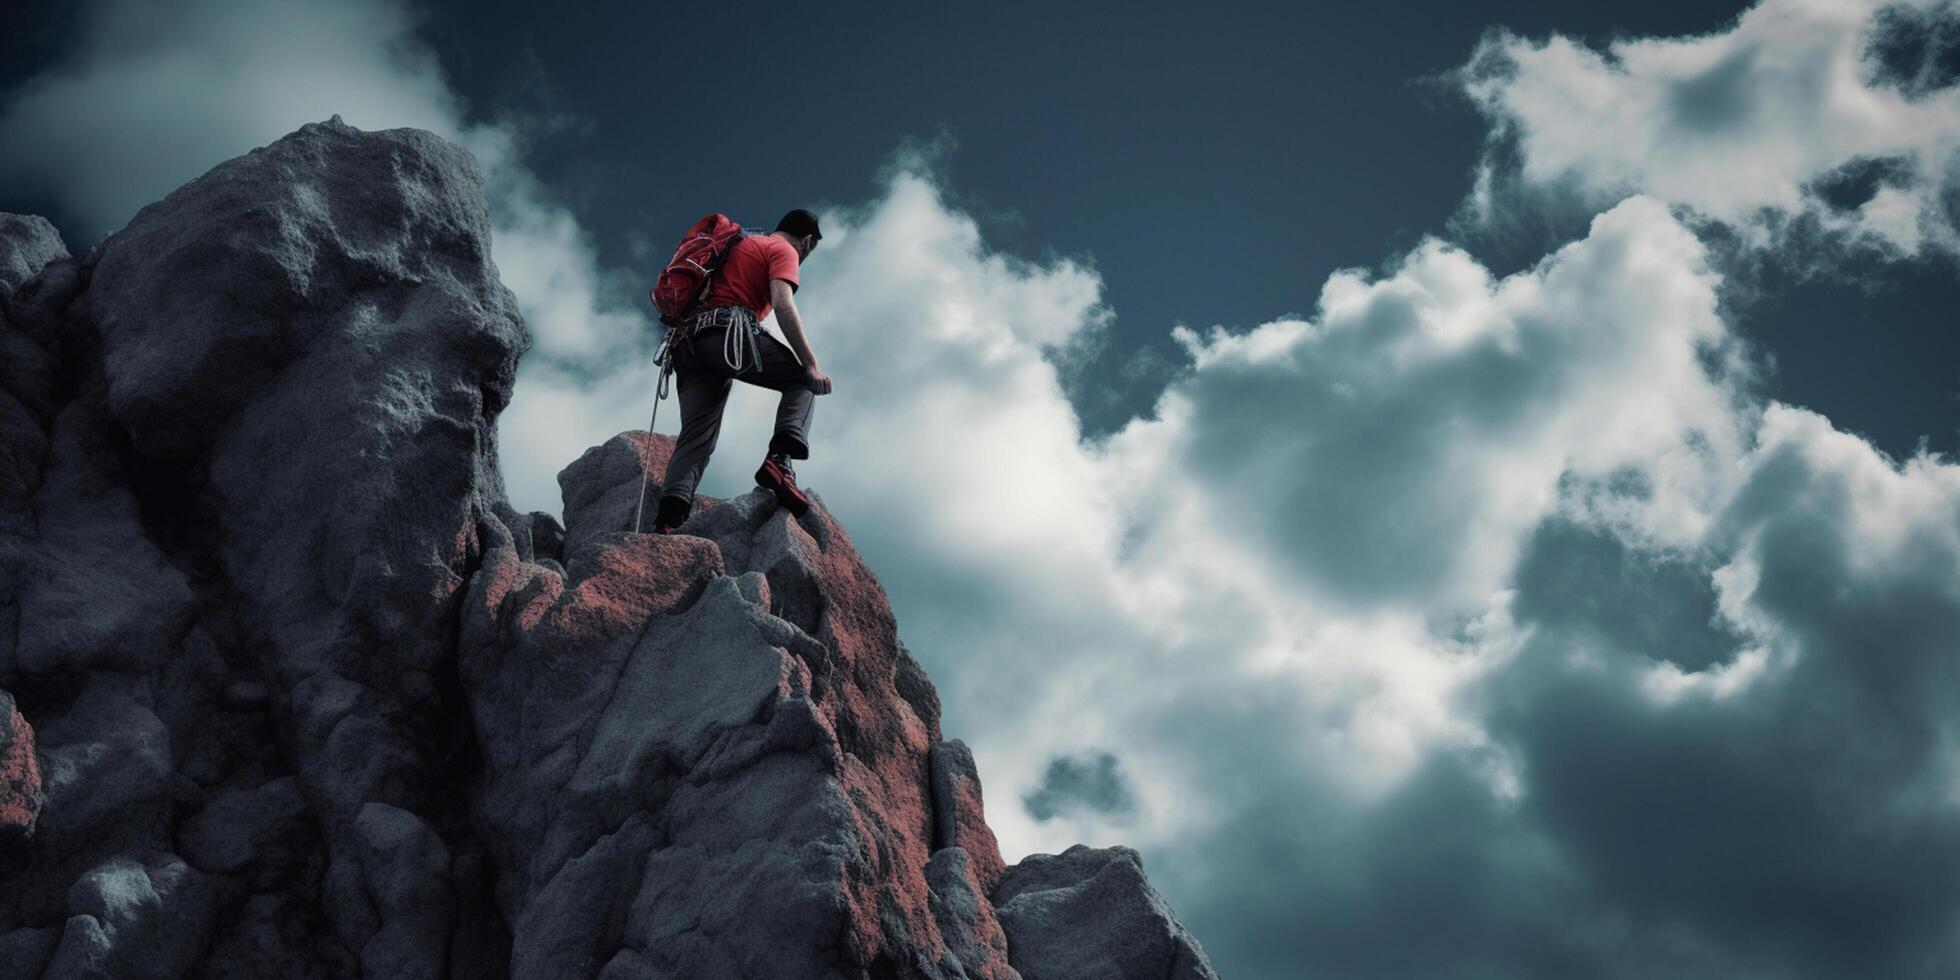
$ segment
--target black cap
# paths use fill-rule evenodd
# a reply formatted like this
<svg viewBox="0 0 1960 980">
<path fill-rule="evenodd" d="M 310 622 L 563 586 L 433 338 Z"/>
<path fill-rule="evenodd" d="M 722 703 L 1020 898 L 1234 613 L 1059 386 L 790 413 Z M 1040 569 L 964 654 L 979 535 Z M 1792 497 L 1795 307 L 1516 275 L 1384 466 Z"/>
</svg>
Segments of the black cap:
<svg viewBox="0 0 1960 980">
<path fill-rule="evenodd" d="M 779 222 L 775 230 L 788 233 L 794 237 L 811 236 L 818 240 L 822 239 L 816 216 L 806 209 L 795 209 L 786 213 Z"/>
</svg>

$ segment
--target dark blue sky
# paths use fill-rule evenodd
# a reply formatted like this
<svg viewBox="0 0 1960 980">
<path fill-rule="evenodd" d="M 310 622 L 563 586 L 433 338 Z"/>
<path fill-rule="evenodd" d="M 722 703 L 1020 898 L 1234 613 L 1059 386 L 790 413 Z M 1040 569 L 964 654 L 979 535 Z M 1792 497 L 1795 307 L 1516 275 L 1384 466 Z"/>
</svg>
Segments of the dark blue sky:
<svg viewBox="0 0 1960 980">
<path fill-rule="evenodd" d="M 942 165 L 955 199 L 979 218 L 988 242 L 1022 255 L 1092 255 L 1118 319 L 1098 380 L 1128 397 L 1078 400 L 1091 429 L 1105 429 L 1148 407 L 1162 377 L 1125 384 L 1117 368 L 1143 346 L 1168 350 L 1172 324 L 1248 326 L 1288 313 L 1310 313 L 1320 285 L 1335 268 L 1374 265 L 1444 227 L 1467 188 L 1485 126 L 1466 103 L 1430 78 L 1463 62 L 1483 32 L 1497 25 L 1531 37 L 1557 31 L 1601 42 L 1616 36 L 1700 34 L 1724 26 L 1744 4 L 1672 3 L 1619 7 L 1546 3 L 1441 4 L 1404 2 L 1361 5 L 1088 4 L 1041 10 L 1011 5 L 929 9 L 901 5 L 702 8 L 698 20 L 643 10 L 539 20 L 532 4 L 469 5 L 433 15 L 428 33 L 460 87 L 489 112 L 508 105 L 574 114 L 592 125 L 536 152 L 538 173 L 577 201 L 611 262 L 628 263 L 634 232 L 659 238 L 717 207 L 760 221 L 803 201 L 853 203 L 873 193 L 870 176 L 899 143 L 947 134 L 957 144 Z M 1776 353 L 1772 394 L 1819 410 L 1898 455 L 1922 435 L 1947 452 L 1959 447 L 1960 335 L 1952 327 L 1960 296 L 1951 268 L 1931 266 L 1874 272 L 1876 295 L 1838 283 L 1773 283 L 1763 303 L 1738 306 L 1742 328 Z M 1541 239 L 1468 243 L 1483 260 L 1506 272 L 1581 233 L 1590 211 Z M 746 65 L 723 73 L 688 46 Z"/>
<path fill-rule="evenodd" d="M 1465 101 L 1432 79 L 1465 61 L 1483 32 L 1500 26 L 1530 37 L 1557 31 L 1600 44 L 1617 36 L 1705 34 L 1729 23 L 1743 4 L 1665 3 L 1619 7 L 1550 3 L 1408 4 L 1112 4 L 919 8 L 900 4 L 580 8 L 541 18 L 535 3 L 431 5 L 421 31 L 477 119 L 513 114 L 560 120 L 528 149 L 533 170 L 578 210 L 610 266 L 637 267 L 635 241 L 661 244 L 709 209 L 765 223 L 792 205 L 857 203 L 875 194 L 878 169 L 902 143 L 950 139 L 939 168 L 956 203 L 978 218 L 989 244 L 1031 258 L 1057 253 L 1093 259 L 1117 317 L 1109 347 L 1073 389 L 1090 432 L 1105 431 L 1146 410 L 1178 356 L 1167 338 L 1172 325 L 1247 327 L 1289 313 L 1310 313 L 1320 285 L 1335 268 L 1375 265 L 1445 227 L 1467 189 L 1486 126 Z M 1773 353 L 1770 395 L 1819 410 L 1898 456 L 1924 435 L 1936 451 L 1960 449 L 1960 334 L 1954 330 L 1960 283 L 1945 260 L 1845 272 L 1861 281 L 1796 281 L 1787 269 L 1770 269 L 1758 298 L 1735 306 L 1739 328 Z M 70 16 L 55 9 L 0 42 L 0 86 L 13 83 L 62 53 Z M 1583 231 L 1590 209 L 1531 237 L 1464 243 L 1494 270 L 1509 272 Z M 1153 370 L 1127 375 L 1120 369 L 1146 347 L 1167 355 Z M 51 202 L 5 197 L 0 207 L 61 215 Z"/>
</svg>

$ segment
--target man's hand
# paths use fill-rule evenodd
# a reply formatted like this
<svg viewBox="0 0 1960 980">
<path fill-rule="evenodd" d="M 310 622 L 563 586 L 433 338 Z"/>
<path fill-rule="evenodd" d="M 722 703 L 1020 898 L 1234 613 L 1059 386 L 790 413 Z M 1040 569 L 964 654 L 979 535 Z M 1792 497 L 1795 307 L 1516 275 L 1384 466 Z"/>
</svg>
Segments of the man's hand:
<svg viewBox="0 0 1960 980">
<path fill-rule="evenodd" d="M 772 300 L 778 324 L 782 329 L 793 351 L 805 366 L 808 376 L 806 384 L 817 395 L 829 394 L 832 389 L 832 380 L 818 370 L 815 355 L 811 349 L 805 336 L 800 315 L 793 298 L 793 289 L 786 279 L 773 279 L 771 283 Z"/>
</svg>

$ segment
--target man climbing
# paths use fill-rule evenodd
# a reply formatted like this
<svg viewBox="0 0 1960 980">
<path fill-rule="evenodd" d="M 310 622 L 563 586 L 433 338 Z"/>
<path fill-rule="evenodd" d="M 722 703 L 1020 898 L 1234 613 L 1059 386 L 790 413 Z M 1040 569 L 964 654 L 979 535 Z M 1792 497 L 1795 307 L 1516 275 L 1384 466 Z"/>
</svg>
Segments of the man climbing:
<svg viewBox="0 0 1960 980">
<path fill-rule="evenodd" d="M 799 284 L 799 267 L 822 238 L 815 215 L 805 209 L 788 211 L 771 234 L 745 236 L 730 247 L 719 273 L 672 352 L 682 427 L 665 473 L 654 529 L 657 534 L 672 534 L 689 516 L 695 488 L 715 447 L 728 395 L 735 379 L 782 393 L 766 458 L 755 475 L 757 485 L 772 492 L 781 506 L 800 518 L 809 508 L 808 498 L 798 489 L 791 459 L 808 459 L 807 434 L 815 396 L 832 391 L 832 380 L 820 371 L 792 296 Z M 759 326 L 772 309 L 790 347 Z"/>
</svg>

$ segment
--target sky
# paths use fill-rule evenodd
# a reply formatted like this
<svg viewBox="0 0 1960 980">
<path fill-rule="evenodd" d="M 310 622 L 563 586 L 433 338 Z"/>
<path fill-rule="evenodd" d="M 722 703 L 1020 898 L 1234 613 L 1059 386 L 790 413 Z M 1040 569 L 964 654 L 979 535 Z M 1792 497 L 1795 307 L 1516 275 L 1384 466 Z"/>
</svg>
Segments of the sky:
<svg viewBox="0 0 1960 980">
<path fill-rule="evenodd" d="M 208 166 L 336 112 L 358 127 L 423 126 L 469 147 L 487 175 L 497 263 L 535 338 L 501 429 L 504 477 L 519 507 L 556 512 L 555 471 L 650 408 L 648 276 L 689 221 L 716 209 L 758 224 L 805 205 L 826 228 L 797 298 L 834 393 L 818 402 L 805 478 L 846 526 L 891 595 L 903 636 L 940 688 L 948 733 L 972 744 L 1008 857 L 1075 843 L 1129 843 L 1225 977 L 1943 977 L 1960 971 L 1960 324 L 1960 11 L 1952 2 L 1579 5 L 1087 5 L 923 10 L 895 5 L 749 5 L 683 14 L 595 7 L 541 22 L 533 5 L 92 2 L 38 6 L 0 45 L 0 209 L 48 214 L 78 250 Z M 704 492 L 739 492 L 774 408 L 761 392 L 735 399 Z"/>
</svg>

